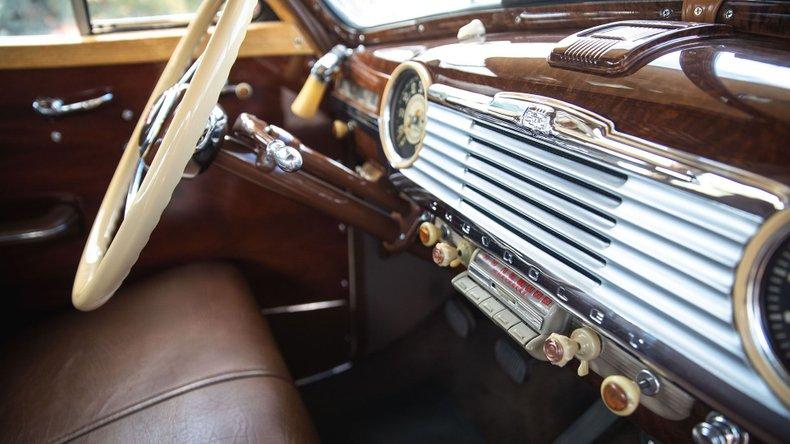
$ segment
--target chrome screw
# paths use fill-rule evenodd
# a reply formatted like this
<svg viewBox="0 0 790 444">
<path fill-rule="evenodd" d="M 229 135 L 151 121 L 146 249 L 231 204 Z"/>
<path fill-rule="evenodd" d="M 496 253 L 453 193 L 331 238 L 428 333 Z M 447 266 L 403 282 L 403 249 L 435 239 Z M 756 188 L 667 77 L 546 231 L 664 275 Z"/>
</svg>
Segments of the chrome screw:
<svg viewBox="0 0 790 444">
<path fill-rule="evenodd" d="M 672 12 L 670 8 L 663 8 L 660 12 L 660 16 L 663 18 L 669 18 Z"/>
<path fill-rule="evenodd" d="M 638 386 L 643 394 L 647 396 L 653 396 L 659 393 L 660 387 L 660 383 L 657 377 L 649 370 L 643 369 L 637 374 L 635 379 Z"/>
<path fill-rule="evenodd" d="M 422 33 L 423 31 L 424 33 L 425 28 L 426 27 L 422 24 L 419 24 L 417 28 L 418 32 Z"/>
<path fill-rule="evenodd" d="M 133 119 L 134 115 L 133 111 L 129 109 L 124 109 L 121 114 L 121 118 L 125 121 L 130 121 Z"/>
<path fill-rule="evenodd" d="M 723 18 L 726 20 L 730 20 L 733 16 L 734 15 L 734 11 L 731 9 L 727 9 L 724 13 Z"/>
<path fill-rule="evenodd" d="M 696 6 L 693 11 L 693 12 L 695 16 L 699 16 L 702 15 L 703 11 L 703 8 L 700 6 Z"/>
<path fill-rule="evenodd" d="M 519 15 L 517 15 L 514 20 L 516 24 L 520 24 L 522 20 L 521 16 Z"/>
<path fill-rule="evenodd" d="M 58 131 L 52 131 L 50 137 L 51 135 L 51 140 L 56 143 L 60 143 L 62 140 L 62 133 Z"/>
</svg>

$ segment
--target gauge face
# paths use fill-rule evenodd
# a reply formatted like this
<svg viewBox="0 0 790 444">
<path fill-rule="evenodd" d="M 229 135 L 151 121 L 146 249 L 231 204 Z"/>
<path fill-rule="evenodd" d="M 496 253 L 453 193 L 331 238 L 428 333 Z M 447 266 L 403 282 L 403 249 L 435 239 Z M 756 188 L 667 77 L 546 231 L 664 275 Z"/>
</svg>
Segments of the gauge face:
<svg viewBox="0 0 790 444">
<path fill-rule="evenodd" d="M 780 244 L 768 260 L 759 283 L 758 295 L 755 301 L 770 351 L 778 362 L 774 363 L 781 366 L 785 373 L 790 373 L 790 236 Z"/>
<path fill-rule="evenodd" d="M 426 68 L 418 62 L 408 61 L 398 66 L 393 72 L 384 90 L 384 97 L 379 122 L 379 131 L 381 136 L 383 151 L 393 168 L 408 168 L 417 158 L 421 149 L 425 135 L 427 122 L 427 89 L 430 84 L 430 77 Z"/>
<path fill-rule="evenodd" d="M 402 159 L 413 157 L 422 141 L 425 131 L 427 106 L 424 87 L 417 73 L 413 71 L 405 71 L 398 79 L 393 93 L 391 111 L 389 132 L 395 151 Z"/>
</svg>

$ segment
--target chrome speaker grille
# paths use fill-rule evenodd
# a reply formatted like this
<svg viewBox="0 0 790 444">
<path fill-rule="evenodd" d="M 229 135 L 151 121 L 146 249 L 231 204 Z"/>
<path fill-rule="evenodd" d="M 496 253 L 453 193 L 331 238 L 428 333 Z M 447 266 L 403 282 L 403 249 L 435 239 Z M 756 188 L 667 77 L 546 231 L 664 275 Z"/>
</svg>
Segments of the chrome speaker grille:
<svg viewBox="0 0 790 444">
<path fill-rule="evenodd" d="M 733 321 L 731 294 L 735 271 L 745 245 L 762 223 L 761 217 L 647 177 L 629 169 L 600 163 L 585 155 L 584 148 L 573 150 L 534 139 L 512 129 L 476 119 L 433 101 L 429 104 L 427 131 L 421 155 L 411 168 L 400 170 L 403 175 L 481 227 L 570 284 L 583 291 L 613 310 L 704 368 L 715 369 L 717 376 L 736 387 L 748 388 L 749 396 L 764 402 L 775 397 L 749 365 Z M 772 409 L 783 412 L 782 405 L 773 400 Z"/>
</svg>

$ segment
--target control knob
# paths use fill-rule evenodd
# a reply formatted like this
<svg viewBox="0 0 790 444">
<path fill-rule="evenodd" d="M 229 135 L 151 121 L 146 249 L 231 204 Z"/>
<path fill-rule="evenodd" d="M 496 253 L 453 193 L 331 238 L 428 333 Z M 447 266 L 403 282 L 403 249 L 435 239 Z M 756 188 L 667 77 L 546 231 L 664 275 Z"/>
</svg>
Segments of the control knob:
<svg viewBox="0 0 790 444">
<path fill-rule="evenodd" d="M 697 424 L 692 430 L 692 436 L 695 443 L 700 444 L 741 444 L 748 443 L 749 439 L 749 435 L 738 426 L 718 412 L 712 411 L 707 416 L 705 421 Z"/>
<path fill-rule="evenodd" d="M 633 413 L 639 405 L 640 397 L 640 389 L 634 381 L 622 375 L 611 375 L 604 379 L 600 387 L 600 391 L 602 399 L 607 408 L 615 414 L 619 416 L 627 416 Z"/>
<path fill-rule="evenodd" d="M 561 367 L 567 364 L 572 358 L 576 357 L 580 362 L 577 374 L 580 376 L 586 376 L 589 372 L 589 361 L 597 358 L 601 350 L 601 346 L 600 339 L 596 333 L 588 327 L 581 327 L 574 330 L 569 337 L 555 333 L 551 334 L 544 343 L 543 350 L 548 360 L 553 364 Z"/>
<path fill-rule="evenodd" d="M 442 267 L 450 266 L 454 267 L 460 264 L 460 260 L 458 260 L 458 256 L 456 248 L 450 244 L 445 242 L 440 242 L 435 245 L 432 252 L 432 260 L 438 265 Z"/>
<path fill-rule="evenodd" d="M 437 243 L 439 239 L 441 234 L 440 230 L 434 223 L 429 221 L 424 221 L 426 222 L 421 223 L 418 230 L 420 242 L 427 247 L 433 246 Z"/>
</svg>

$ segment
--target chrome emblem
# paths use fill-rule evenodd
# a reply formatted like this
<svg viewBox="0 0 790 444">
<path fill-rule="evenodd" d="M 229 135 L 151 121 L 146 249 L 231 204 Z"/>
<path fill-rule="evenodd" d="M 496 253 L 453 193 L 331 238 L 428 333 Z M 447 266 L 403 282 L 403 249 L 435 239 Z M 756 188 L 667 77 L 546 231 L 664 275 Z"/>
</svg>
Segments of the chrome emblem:
<svg viewBox="0 0 790 444">
<path fill-rule="evenodd" d="M 541 135 L 548 136 L 552 134 L 552 120 L 554 113 L 554 109 L 550 107 L 534 104 L 530 104 L 521 116 L 519 123 L 521 126 L 528 130 Z"/>
</svg>

